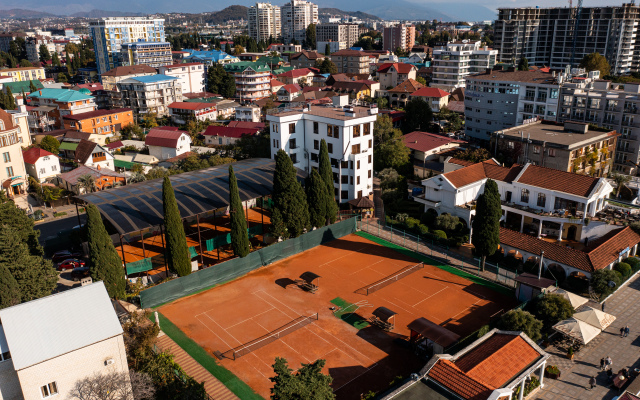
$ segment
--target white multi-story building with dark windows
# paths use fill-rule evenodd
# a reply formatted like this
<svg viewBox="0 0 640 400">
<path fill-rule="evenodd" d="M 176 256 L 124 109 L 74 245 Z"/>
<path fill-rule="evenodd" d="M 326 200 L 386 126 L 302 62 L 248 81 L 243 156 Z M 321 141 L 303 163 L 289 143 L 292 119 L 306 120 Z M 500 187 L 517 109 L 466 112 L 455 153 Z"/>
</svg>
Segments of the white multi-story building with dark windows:
<svg viewBox="0 0 640 400">
<path fill-rule="evenodd" d="M 281 7 L 282 26 L 281 31 L 284 38 L 285 44 L 291 43 L 294 39 L 301 43 L 305 41 L 307 27 L 311 24 L 318 24 L 318 6 L 310 2 L 303 0 L 291 0 L 290 2 Z"/>
<path fill-rule="evenodd" d="M 493 68 L 496 62 L 498 51 L 487 47 L 482 47 L 480 41 L 474 42 L 467 40 L 449 43 L 443 46 L 436 47 L 433 51 L 433 78 L 430 86 L 445 90 L 451 92 L 457 88 L 465 86 L 465 78 L 469 75 L 482 72 L 489 68 Z"/>
<path fill-rule="evenodd" d="M 149 17 L 106 17 L 90 23 L 91 34 L 94 46 L 98 75 L 121 65 L 121 48 L 123 44 L 140 41 L 153 42 L 165 42 L 164 19 Z"/>
<path fill-rule="evenodd" d="M 281 11 L 280 7 L 269 3 L 260 3 L 259 2 L 247 10 L 248 32 L 249 36 L 258 41 L 266 41 L 270 38 L 277 40 L 281 35 Z"/>
<path fill-rule="evenodd" d="M 322 139 L 326 140 L 334 177 L 335 197 L 342 203 L 356 198 L 373 196 L 373 129 L 377 114 L 377 108 L 354 107 L 350 106 L 338 107 L 332 106 L 305 106 L 305 108 L 287 109 L 275 114 L 267 115 L 267 120 L 270 125 L 271 151 L 272 159 L 281 148 L 288 153 L 296 167 L 310 172 L 312 168 L 318 168 L 320 144 Z"/>
<path fill-rule="evenodd" d="M 124 66 L 139 65 L 144 64 L 156 68 L 166 65 L 172 64 L 173 60 L 171 54 L 171 46 L 169 42 L 154 42 L 138 41 L 140 42 L 126 43 L 121 44 L 121 64 Z"/>
</svg>

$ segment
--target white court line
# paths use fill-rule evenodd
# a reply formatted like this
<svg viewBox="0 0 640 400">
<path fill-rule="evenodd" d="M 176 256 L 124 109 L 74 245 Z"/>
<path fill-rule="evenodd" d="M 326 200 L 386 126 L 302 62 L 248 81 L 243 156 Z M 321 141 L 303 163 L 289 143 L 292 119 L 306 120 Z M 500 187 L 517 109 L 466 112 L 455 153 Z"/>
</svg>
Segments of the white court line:
<svg viewBox="0 0 640 400">
<path fill-rule="evenodd" d="M 368 265 L 365 267 L 355 271 L 350 274 L 351 275 L 352 275 L 370 268 L 375 272 L 379 272 L 374 269 L 371 268 L 372 266 L 381 262 L 386 261 L 384 260 L 380 260 L 376 262 Z"/>
<path fill-rule="evenodd" d="M 240 344 L 242 344 L 234 335 L 230 334 L 227 330 L 217 323 L 214 319 L 207 315 L 206 316 L 228 335 L 230 336 L 236 341 Z M 230 346 L 228 347 L 232 348 L 235 346 Z M 224 343 L 228 345 L 226 342 Z"/>
<path fill-rule="evenodd" d="M 457 316 L 470 309 L 472 309 L 470 308 L 481 300 L 479 300 L 475 302 L 470 306 L 469 306 L 461 311 L 457 314 L 451 317 L 450 316 L 450 320 L 454 320 Z"/>
<path fill-rule="evenodd" d="M 201 315 L 204 314 L 205 314 L 210 311 L 215 309 L 216 310 L 220 309 L 219 305 L 218 307 L 214 307 L 207 310 L 201 313 L 196 315 L 196 317 Z M 266 303 L 270 305 L 271 305 L 271 303 L 265 302 Z M 258 298 L 261 300 L 263 299 Z"/>
<path fill-rule="evenodd" d="M 223 342 L 226 346 L 231 348 L 231 346 L 214 331 L 201 321 L 199 320 L 197 316 L 196 317 L 196 318 L 203 326 L 209 330 Z M 214 322 L 215 324 L 215 321 Z"/>
<path fill-rule="evenodd" d="M 249 353 L 252 355 L 266 366 L 269 368 L 273 368 L 272 367 L 254 353 L 256 352 L 253 351 Z M 256 321 L 253 321 L 262 328 L 268 333 L 269 331 L 263 326 Z M 264 376 L 262 377 L 265 377 L 264 374 L 260 373 Z"/>
<path fill-rule="evenodd" d="M 351 348 L 354 352 L 359 354 L 365 358 L 373 362 L 375 362 L 375 361 L 354 348 L 335 336 L 331 334 L 319 325 L 315 324 L 319 329 L 321 329 L 335 339 L 340 342 L 347 347 Z M 295 310 L 280 301 L 272 296 L 268 293 L 263 291 L 260 291 L 264 293 L 290 310 L 295 313 Z M 320 335 L 315 334 L 318 336 Z"/>
<path fill-rule="evenodd" d="M 237 323 L 233 325 L 231 325 L 226 328 L 223 328 L 226 330 L 243 323 L 253 318 L 266 313 L 276 308 L 274 307 L 271 308 L 265 311 L 255 315 L 251 317 Z"/>
<path fill-rule="evenodd" d="M 427 300 L 432 297 L 443 291 L 447 289 L 447 287 L 445 287 L 443 288 L 437 292 L 434 293 L 430 296 L 425 298 L 417 303 L 412 306 L 415 307 L 419 304 L 426 300 Z"/>
</svg>

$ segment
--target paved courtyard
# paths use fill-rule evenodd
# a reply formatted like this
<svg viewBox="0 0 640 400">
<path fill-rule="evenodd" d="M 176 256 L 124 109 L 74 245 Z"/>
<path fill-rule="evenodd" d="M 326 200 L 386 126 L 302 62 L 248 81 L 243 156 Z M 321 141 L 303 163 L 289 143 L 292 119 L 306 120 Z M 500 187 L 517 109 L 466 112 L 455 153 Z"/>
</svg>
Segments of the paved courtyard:
<svg viewBox="0 0 640 400">
<path fill-rule="evenodd" d="M 552 356 L 546 365 L 557 365 L 561 371 L 561 376 L 559 380 L 544 379 L 544 388 L 536 393 L 532 398 L 544 400 L 577 399 L 584 400 L 611 399 L 619 394 L 616 388 L 611 389 L 607 388 L 607 376 L 599 368 L 600 358 L 608 356 L 612 357 L 614 374 L 623 367 L 640 367 L 640 275 L 606 301 L 605 312 L 612 314 L 617 317 L 616 321 L 606 330 L 579 351 L 572 361 L 568 360 L 565 353 L 560 354 L 555 348 L 551 347 L 546 349 Z M 626 338 L 619 338 L 619 328 L 629 324 L 631 334 Z M 592 390 L 587 390 L 589 378 L 596 374 L 597 387 Z M 594 307 L 598 306 L 590 303 Z"/>
</svg>

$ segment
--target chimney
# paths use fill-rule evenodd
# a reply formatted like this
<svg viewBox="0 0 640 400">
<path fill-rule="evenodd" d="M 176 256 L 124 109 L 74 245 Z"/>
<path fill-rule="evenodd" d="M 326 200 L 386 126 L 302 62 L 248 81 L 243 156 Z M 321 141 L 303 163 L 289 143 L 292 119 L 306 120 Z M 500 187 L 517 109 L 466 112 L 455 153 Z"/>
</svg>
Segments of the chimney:
<svg viewBox="0 0 640 400">
<path fill-rule="evenodd" d="M 42 96 L 42 92 L 40 89 L 39 94 L 41 96 Z"/>
</svg>

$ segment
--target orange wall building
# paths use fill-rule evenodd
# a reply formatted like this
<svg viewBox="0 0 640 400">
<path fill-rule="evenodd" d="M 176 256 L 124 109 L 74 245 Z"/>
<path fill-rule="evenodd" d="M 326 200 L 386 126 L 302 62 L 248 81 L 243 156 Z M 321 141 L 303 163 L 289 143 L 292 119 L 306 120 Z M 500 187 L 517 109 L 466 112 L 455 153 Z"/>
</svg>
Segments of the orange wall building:
<svg viewBox="0 0 640 400">
<path fill-rule="evenodd" d="M 79 114 L 64 116 L 63 119 L 65 129 L 75 129 L 79 131 L 96 134 L 116 134 L 123 128 L 133 123 L 133 111 L 129 108 L 121 108 L 112 110 L 98 110 Z"/>
</svg>

